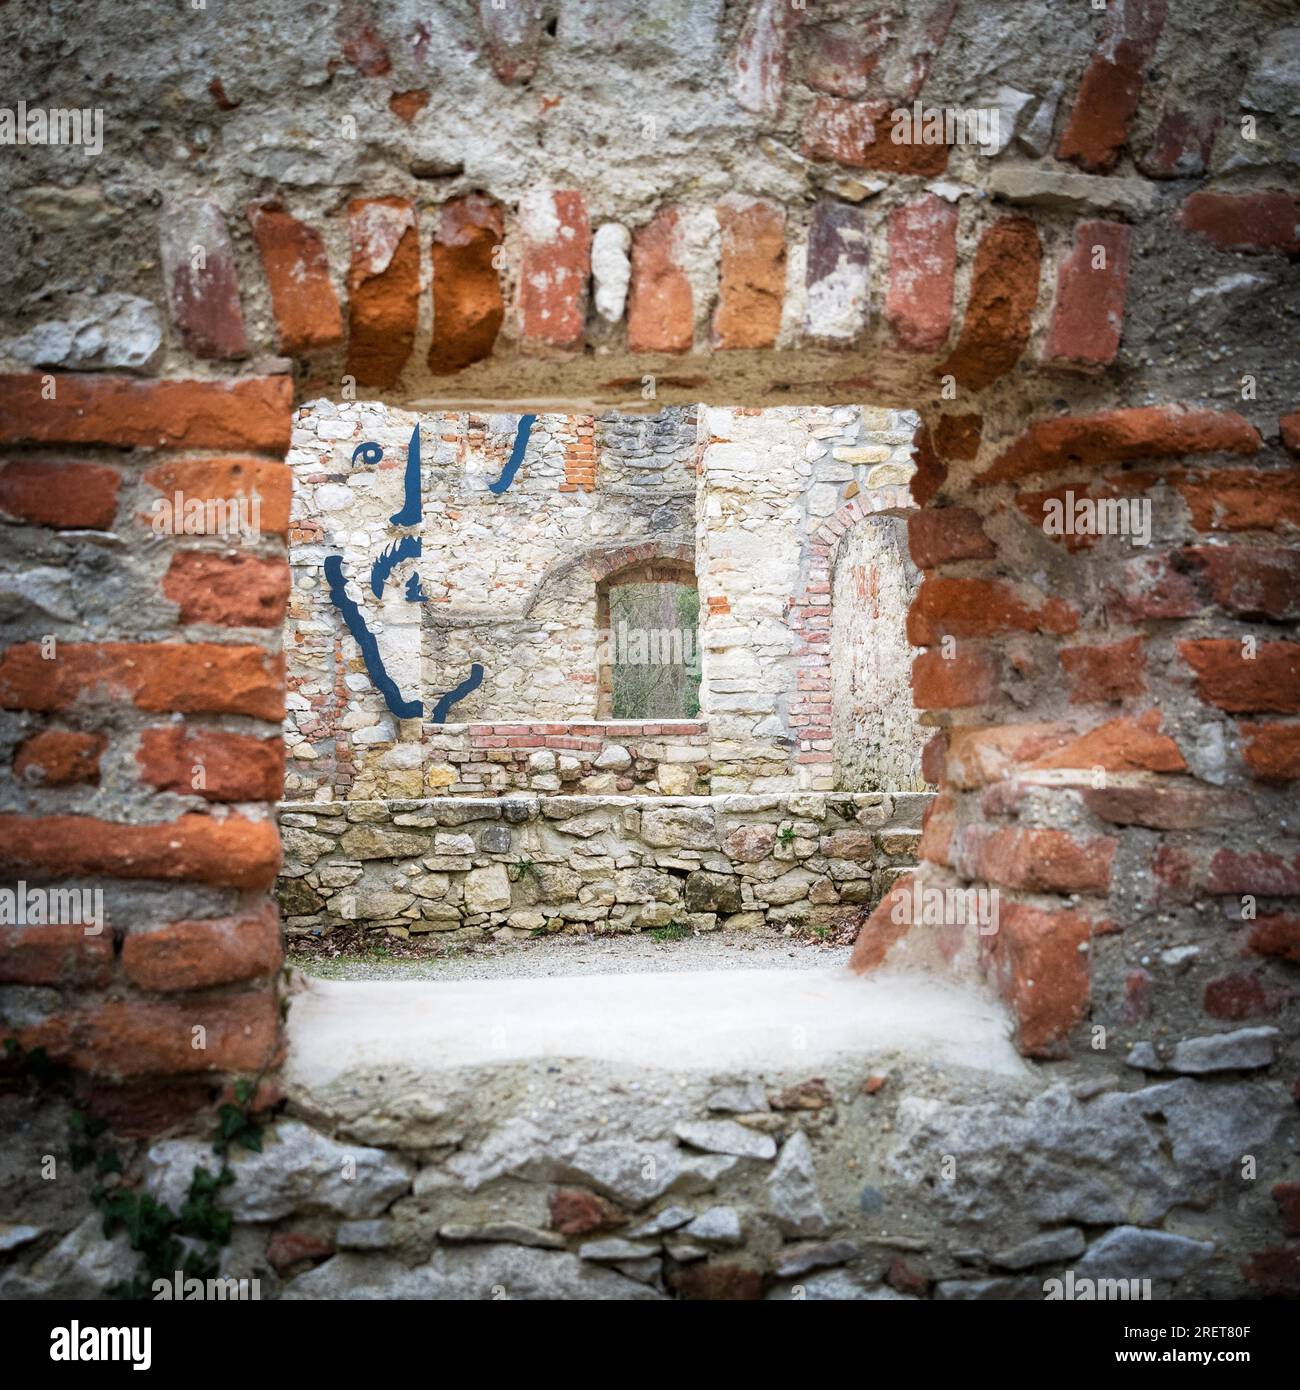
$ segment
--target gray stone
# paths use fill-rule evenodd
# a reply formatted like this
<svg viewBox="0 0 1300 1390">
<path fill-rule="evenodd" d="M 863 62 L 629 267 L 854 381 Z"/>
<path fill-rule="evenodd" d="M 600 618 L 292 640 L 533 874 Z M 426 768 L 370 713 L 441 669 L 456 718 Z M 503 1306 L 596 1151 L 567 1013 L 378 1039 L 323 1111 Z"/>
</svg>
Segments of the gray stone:
<svg viewBox="0 0 1300 1390">
<path fill-rule="evenodd" d="M 1240 95 L 1241 104 L 1248 109 L 1292 116 L 1300 115 L 1300 26 L 1272 30 L 1261 42 L 1255 62 Z"/>
<path fill-rule="evenodd" d="M 1002 1268 L 1017 1270 L 1031 1268 L 1037 1265 L 1069 1260 L 1081 1255 L 1087 1244 L 1082 1231 L 1077 1228 L 1069 1227 L 1037 1235 L 1013 1247 L 993 1254 L 990 1262 Z"/>
<path fill-rule="evenodd" d="M 685 883 L 685 901 L 688 911 L 695 913 L 722 912 L 730 914 L 739 911 L 741 904 L 741 890 L 739 881 L 732 875 L 699 871 L 687 875 Z"/>
<path fill-rule="evenodd" d="M 1273 1064 L 1279 1030 L 1273 1027 L 1254 1027 L 1182 1041 L 1175 1046 L 1169 1060 L 1169 1070 L 1186 1074 L 1201 1074 L 1221 1071 L 1259 1069 Z"/>
<path fill-rule="evenodd" d="M 399 831 L 386 827 L 360 825 L 351 828 L 343 834 L 339 842 L 341 850 L 350 857 L 362 860 L 368 859 L 418 857 L 426 852 L 428 846 L 427 837 L 407 831 Z"/>
<path fill-rule="evenodd" d="M 759 1134 L 733 1121 L 694 1121 L 677 1123 L 673 1132 L 685 1143 L 707 1152 L 761 1160 L 770 1160 L 776 1155 L 776 1145 L 770 1136 Z"/>
<path fill-rule="evenodd" d="M 641 837 L 647 844 L 657 847 L 678 847 L 712 851 L 718 847 L 713 809 L 697 809 L 681 807 L 666 807 L 646 811 L 641 818 Z"/>
<path fill-rule="evenodd" d="M 689 1223 L 681 1232 L 684 1237 L 712 1245 L 733 1246 L 741 1244 L 743 1239 L 742 1225 L 738 1214 L 734 1208 L 729 1206 L 718 1206 L 706 1210 Z"/>
<path fill-rule="evenodd" d="M 1076 1275 L 1094 1278 L 1179 1278 L 1206 1263 L 1214 1254 L 1216 1245 L 1170 1233 L 1131 1226 L 1120 1226 L 1109 1231 L 1091 1245 L 1076 1266 Z"/>
<path fill-rule="evenodd" d="M 440 1240 L 453 1244 L 482 1243 L 508 1243 L 542 1249 L 563 1249 L 566 1241 L 559 1233 L 529 1226 L 516 1222 L 504 1221 L 481 1225 L 451 1224 L 440 1227 L 438 1234 Z"/>
<path fill-rule="evenodd" d="M 1141 214 L 1153 208 L 1157 195 L 1155 189 L 1144 179 L 1116 176 L 1099 176 L 1045 169 L 1030 165 L 1000 165 L 993 170 L 988 183 L 990 193 L 1009 201 L 1071 211 L 1099 210 Z"/>
<path fill-rule="evenodd" d="M 747 1114 L 769 1111 L 769 1104 L 765 1088 L 757 1080 L 719 1088 L 706 1099 L 706 1108 L 713 1112 Z"/>
<path fill-rule="evenodd" d="M 0 1254 L 7 1254 L 37 1239 L 44 1234 L 44 1228 L 36 1226 L 0 1223 Z"/>
<path fill-rule="evenodd" d="M 111 1286 L 129 1280 L 137 1270 L 138 1256 L 131 1250 L 127 1236 L 120 1231 L 110 1239 L 103 1237 L 103 1217 L 94 1212 L 21 1275 L 14 1269 L 0 1275 L 0 1299 L 100 1299 Z"/>
<path fill-rule="evenodd" d="M 813 1152 L 806 1134 L 800 1129 L 787 1140 L 768 1179 L 769 1202 L 771 1211 L 783 1233 L 789 1236 L 814 1236 L 824 1234 L 830 1227 L 818 1190 Z"/>
<path fill-rule="evenodd" d="M 482 913 L 505 910 L 511 904 L 511 888 L 505 864 L 495 863 L 486 867 L 475 869 L 466 875 L 464 883 L 464 905 L 467 913 Z"/>
<path fill-rule="evenodd" d="M 511 850 L 512 840 L 511 833 L 507 825 L 493 825 L 484 828 L 480 836 L 480 848 L 487 853 L 507 853 Z"/>
<path fill-rule="evenodd" d="M 266 1133 L 263 1153 L 236 1152 L 228 1162 L 235 1181 L 222 1192 L 222 1204 L 240 1221 L 272 1221 L 308 1208 L 319 1208 L 353 1219 L 376 1217 L 410 1188 L 411 1178 L 405 1167 L 383 1150 L 340 1143 L 295 1120 L 285 1120 Z M 146 1188 L 155 1199 L 177 1212 L 183 1206 L 195 1166 L 214 1172 L 220 1168 L 210 1143 L 187 1139 L 160 1141 L 147 1151 Z"/>
<path fill-rule="evenodd" d="M 490 1244 L 437 1250 L 428 1262 L 412 1269 L 392 1257 L 342 1254 L 297 1277 L 282 1292 L 283 1299 L 412 1300 L 626 1300 L 661 1298 L 661 1294 L 643 1283 L 567 1253 L 507 1244 Z"/>
<path fill-rule="evenodd" d="M 123 293 L 108 293 L 88 301 L 84 310 L 73 317 L 47 321 L 4 343 L 4 354 L 34 366 L 60 367 L 75 370 L 147 367 L 162 341 L 162 315 L 156 306 L 146 299 Z"/>
<path fill-rule="evenodd" d="M 579 1255 L 582 1259 L 607 1263 L 611 1262 L 641 1259 L 648 1253 L 645 1247 L 638 1245 L 627 1239 L 613 1237 L 585 1243 L 579 1247 Z"/>
<path fill-rule="evenodd" d="M 385 1218 L 341 1222 L 336 1231 L 335 1243 L 338 1250 L 384 1250 L 393 1243 L 393 1223 Z"/>
<path fill-rule="evenodd" d="M 678 1229 L 692 1219 L 693 1213 L 688 1209 L 678 1206 L 671 1206 L 626 1232 L 629 1239 L 652 1237 Z"/>
<path fill-rule="evenodd" d="M 982 1280 L 948 1280 L 939 1282 L 934 1288 L 934 1298 L 939 1301 L 1026 1301 L 1044 1298 L 1043 1284 L 1034 1278 L 991 1278 Z"/>
<path fill-rule="evenodd" d="M 856 1257 L 860 1252 L 856 1242 L 848 1240 L 808 1242 L 787 1247 L 781 1253 L 775 1271 L 778 1278 L 791 1278 L 814 1270 L 841 1265 Z"/>
</svg>

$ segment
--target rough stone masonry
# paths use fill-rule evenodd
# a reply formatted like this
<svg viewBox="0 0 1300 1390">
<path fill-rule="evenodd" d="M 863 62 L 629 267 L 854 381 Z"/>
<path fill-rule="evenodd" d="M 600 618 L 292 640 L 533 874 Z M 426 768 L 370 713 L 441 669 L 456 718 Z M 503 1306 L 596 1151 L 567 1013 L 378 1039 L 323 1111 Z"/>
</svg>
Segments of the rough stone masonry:
<svg viewBox="0 0 1300 1390">
<path fill-rule="evenodd" d="M 1150 1279 L 1157 1297 L 1294 1297 L 1300 1288 L 1296 971 L 1300 956 L 1298 555 L 1300 25 L 1284 0 L 1114 0 L 1108 5 L 956 0 L 660 0 L 143 6 L 128 26 L 112 6 L 0 7 L 5 101 L 103 114 L 102 145 L 4 143 L 0 312 L 0 619 L 0 871 L 7 881 L 107 889 L 111 930 L 0 925 L 0 1014 L 18 1050 L 6 1063 L 0 1273 L 6 1297 L 102 1293 L 139 1264 L 121 1231 L 109 1239 L 80 1179 L 40 1180 L 40 1155 L 65 1153 L 68 1103 L 108 1120 L 123 1162 L 111 1189 L 179 1204 L 223 1102 L 267 1130 L 263 1154 L 232 1153 L 226 1266 L 291 1295 L 682 1297 L 1041 1298 L 1049 1278 Z M 898 919 L 887 896 L 861 932 L 853 964 L 879 984 L 905 968 L 997 1000 L 1023 1061 L 1014 1075 L 938 1068 L 904 1049 L 808 1075 L 790 1058 L 761 1075 L 631 1077 L 615 1106 L 588 1074 L 508 1068 L 349 1100 L 303 1081 L 272 890 L 280 869 L 290 525 L 295 414 L 319 401 L 432 415 L 540 412 L 568 418 L 681 406 L 719 413 L 721 455 L 762 411 L 817 407 L 916 413 L 907 544 L 920 576 L 904 629 L 932 799 L 917 853 L 922 888 L 998 890 L 996 935 Z M 858 767 L 826 616 L 870 517 L 858 477 L 812 482 L 837 494 L 780 599 L 806 748 L 810 795 Z M 262 527 L 250 543 L 153 531 L 151 501 L 180 491 L 199 500 L 259 499 Z M 889 115 L 918 101 L 935 109 L 997 109 L 995 144 L 895 143 Z M 1117 533 L 1049 533 L 1042 520 L 1065 496 L 1149 506 L 1149 545 Z M 57 1100 L 21 1061 L 38 1048 L 63 1072 Z M 742 484 L 731 489 L 729 531 L 745 532 Z M 696 516 L 695 558 L 713 543 L 709 515 Z M 599 480 L 575 455 L 572 487 Z"/>
</svg>

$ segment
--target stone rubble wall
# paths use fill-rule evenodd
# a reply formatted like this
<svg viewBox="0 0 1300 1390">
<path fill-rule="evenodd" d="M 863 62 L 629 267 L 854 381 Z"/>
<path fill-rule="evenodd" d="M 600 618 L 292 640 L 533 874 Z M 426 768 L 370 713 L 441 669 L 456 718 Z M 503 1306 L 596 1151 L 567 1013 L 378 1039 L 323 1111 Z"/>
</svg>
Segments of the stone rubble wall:
<svg viewBox="0 0 1300 1390">
<path fill-rule="evenodd" d="M 581 934 L 636 931 L 673 925 L 695 932 L 773 928 L 818 932 L 865 917 L 899 875 L 914 865 L 926 792 L 665 798 L 508 795 L 492 801 L 443 797 L 407 801 L 282 804 L 280 822 L 286 858 L 277 890 L 287 933 L 302 936 L 355 925 L 401 937 L 437 933 L 472 940 L 561 932 Z"/>
</svg>

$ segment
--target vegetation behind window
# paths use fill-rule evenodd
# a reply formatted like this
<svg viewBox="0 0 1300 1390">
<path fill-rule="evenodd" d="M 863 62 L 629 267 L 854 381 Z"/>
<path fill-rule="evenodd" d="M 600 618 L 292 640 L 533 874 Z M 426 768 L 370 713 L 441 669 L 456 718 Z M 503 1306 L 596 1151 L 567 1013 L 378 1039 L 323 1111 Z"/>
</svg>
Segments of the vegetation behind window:
<svg viewBox="0 0 1300 1390">
<path fill-rule="evenodd" d="M 700 662 L 698 640 L 699 597 L 694 586 L 660 582 L 620 584 L 609 589 L 611 670 L 613 690 L 612 716 L 617 719 L 664 718 L 692 718 L 699 713 Z"/>
</svg>

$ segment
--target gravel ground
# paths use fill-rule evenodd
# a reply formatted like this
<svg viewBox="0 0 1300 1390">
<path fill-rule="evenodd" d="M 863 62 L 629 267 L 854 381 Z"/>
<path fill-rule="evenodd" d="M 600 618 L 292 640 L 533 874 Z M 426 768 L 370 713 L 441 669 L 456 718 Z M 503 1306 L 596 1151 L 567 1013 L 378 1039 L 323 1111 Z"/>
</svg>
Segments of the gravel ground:
<svg viewBox="0 0 1300 1390">
<path fill-rule="evenodd" d="M 822 945 L 776 937 L 720 933 L 674 941 L 657 941 L 647 935 L 600 937 L 562 936 L 448 949 L 446 953 L 427 952 L 398 957 L 384 947 L 333 956 L 320 952 L 291 951 L 288 962 L 312 977 L 345 980 L 453 980 L 640 973 L 732 969 L 832 969 L 848 962 L 850 945 Z"/>
</svg>

